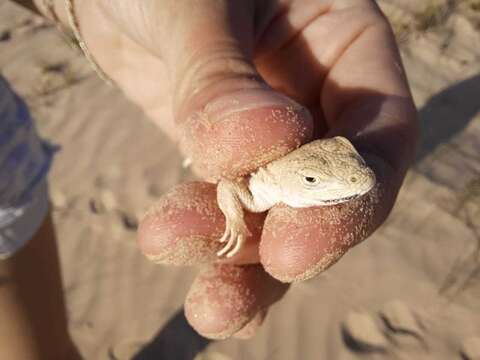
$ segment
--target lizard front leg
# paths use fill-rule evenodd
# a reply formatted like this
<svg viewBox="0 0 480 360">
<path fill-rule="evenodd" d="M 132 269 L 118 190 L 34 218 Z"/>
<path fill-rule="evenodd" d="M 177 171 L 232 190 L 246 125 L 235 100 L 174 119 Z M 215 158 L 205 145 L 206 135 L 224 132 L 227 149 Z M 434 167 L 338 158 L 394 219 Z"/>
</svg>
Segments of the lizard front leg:
<svg viewBox="0 0 480 360">
<path fill-rule="evenodd" d="M 262 212 L 268 209 L 264 204 L 259 204 L 250 191 L 245 181 L 241 180 L 235 181 L 222 179 L 217 186 L 217 202 L 226 219 L 226 226 L 225 231 L 220 241 L 222 243 L 227 241 L 227 243 L 216 255 L 221 256 L 225 255 L 228 257 L 232 257 L 240 250 L 247 237 L 250 233 L 246 225 L 244 217 L 244 208 L 254 212 Z"/>
</svg>

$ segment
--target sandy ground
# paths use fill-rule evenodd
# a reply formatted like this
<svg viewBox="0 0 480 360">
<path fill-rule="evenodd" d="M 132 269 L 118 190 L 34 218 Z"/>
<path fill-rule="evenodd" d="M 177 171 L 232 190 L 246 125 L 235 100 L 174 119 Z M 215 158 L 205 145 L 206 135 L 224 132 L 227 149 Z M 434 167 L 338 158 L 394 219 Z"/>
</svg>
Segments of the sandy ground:
<svg viewBox="0 0 480 360">
<path fill-rule="evenodd" d="M 421 119 L 422 143 L 417 160 L 407 179 L 395 208 L 387 223 L 366 242 L 352 250 L 339 263 L 317 278 L 294 286 L 283 301 L 273 307 L 259 334 L 249 341 L 232 340 L 211 342 L 198 336 L 184 321 L 182 302 L 196 270 L 185 268 L 169 268 L 149 264 L 135 247 L 136 216 L 173 185 L 193 178 L 181 165 L 181 157 L 174 145 L 152 125 L 144 115 L 115 89 L 107 87 L 92 72 L 83 57 L 63 40 L 51 25 L 4 0 L 0 0 L 0 70 L 28 101 L 43 136 L 61 147 L 50 176 L 71 330 L 75 340 L 86 359 L 205 359 L 217 360 L 240 359 L 459 359 L 480 359 L 480 156 L 480 11 L 473 1 L 440 1 L 386 0 L 379 2 L 395 27 Z"/>
</svg>

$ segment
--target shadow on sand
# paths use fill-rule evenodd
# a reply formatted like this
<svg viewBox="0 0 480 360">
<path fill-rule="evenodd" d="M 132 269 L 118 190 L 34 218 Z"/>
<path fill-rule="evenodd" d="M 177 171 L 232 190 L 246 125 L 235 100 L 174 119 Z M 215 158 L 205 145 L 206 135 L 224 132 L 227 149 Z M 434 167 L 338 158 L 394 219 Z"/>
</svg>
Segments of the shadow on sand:
<svg viewBox="0 0 480 360">
<path fill-rule="evenodd" d="M 133 360 L 155 360 L 159 359 L 178 360 L 192 360 L 200 352 L 207 347 L 210 341 L 198 335 L 188 323 L 184 315 L 183 306 L 168 322 L 159 332 L 153 340 L 142 348 L 133 358 Z"/>
<path fill-rule="evenodd" d="M 421 141 L 416 158 L 415 163 L 419 163 L 426 156 L 434 151 L 440 145 L 448 142 L 458 134 L 462 132 L 473 119 L 480 110 L 480 74 L 479 74 L 456 83 L 433 96 L 428 100 L 424 107 L 419 110 L 419 118 L 421 133 Z"/>
</svg>

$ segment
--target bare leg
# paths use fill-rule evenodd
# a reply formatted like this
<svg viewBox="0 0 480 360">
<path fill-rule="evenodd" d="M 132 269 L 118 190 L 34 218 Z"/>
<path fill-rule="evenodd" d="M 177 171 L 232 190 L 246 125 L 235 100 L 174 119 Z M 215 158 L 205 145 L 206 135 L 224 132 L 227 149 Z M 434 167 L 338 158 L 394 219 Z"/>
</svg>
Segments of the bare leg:
<svg viewBox="0 0 480 360">
<path fill-rule="evenodd" d="M 55 236 L 50 215 L 28 244 L 10 259 L 0 261 L 0 350 L 2 359 L 48 360 L 46 359 L 76 360 L 81 358 L 71 340 L 68 332 L 64 299 Z"/>
</svg>

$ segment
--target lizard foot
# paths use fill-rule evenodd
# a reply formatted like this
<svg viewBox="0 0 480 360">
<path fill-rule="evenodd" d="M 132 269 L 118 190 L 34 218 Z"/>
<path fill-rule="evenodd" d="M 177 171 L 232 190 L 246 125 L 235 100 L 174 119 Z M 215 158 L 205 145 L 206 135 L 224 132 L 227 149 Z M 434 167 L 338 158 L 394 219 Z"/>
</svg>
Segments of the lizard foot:
<svg viewBox="0 0 480 360">
<path fill-rule="evenodd" d="M 221 244 L 228 240 L 227 244 L 216 254 L 220 257 L 226 254 L 227 258 L 233 257 L 241 248 L 244 243 L 246 238 L 250 233 L 245 224 L 237 223 L 233 224 L 227 219 L 225 232 L 220 240 Z"/>
</svg>

